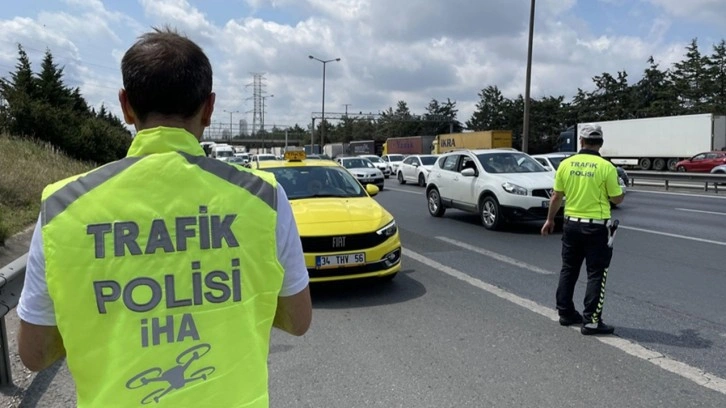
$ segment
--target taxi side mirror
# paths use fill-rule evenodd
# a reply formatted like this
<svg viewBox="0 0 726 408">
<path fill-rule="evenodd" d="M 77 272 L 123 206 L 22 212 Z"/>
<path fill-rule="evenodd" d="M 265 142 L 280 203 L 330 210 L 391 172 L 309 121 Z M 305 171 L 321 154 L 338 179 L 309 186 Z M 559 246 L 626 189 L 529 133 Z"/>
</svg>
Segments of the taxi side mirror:
<svg viewBox="0 0 726 408">
<path fill-rule="evenodd" d="M 370 196 L 374 196 L 378 194 L 380 190 L 379 189 L 376 185 L 372 184 L 367 184 L 365 187 L 365 188 L 367 192 Z"/>
</svg>

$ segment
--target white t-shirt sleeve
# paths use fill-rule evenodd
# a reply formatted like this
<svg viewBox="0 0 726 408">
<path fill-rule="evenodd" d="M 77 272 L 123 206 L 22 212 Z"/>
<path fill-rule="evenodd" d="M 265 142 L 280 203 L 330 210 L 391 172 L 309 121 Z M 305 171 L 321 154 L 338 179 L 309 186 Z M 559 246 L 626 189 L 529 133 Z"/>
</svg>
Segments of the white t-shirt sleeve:
<svg viewBox="0 0 726 408">
<path fill-rule="evenodd" d="M 284 276 L 282 288 L 279 295 L 283 297 L 295 295 L 305 289 L 309 282 L 309 278 L 303 252 L 302 245 L 299 235 L 290 203 L 284 190 L 278 183 L 276 240 L 277 242 L 277 253 L 278 259 L 284 270 Z"/>
<path fill-rule="evenodd" d="M 45 273 L 45 263 L 41 230 L 42 225 L 39 218 L 32 236 L 27 261 L 24 284 L 23 288 L 17 309 L 18 316 L 24 321 L 33 324 L 43 326 L 56 326 L 56 321 L 53 303 L 48 291 Z"/>
</svg>

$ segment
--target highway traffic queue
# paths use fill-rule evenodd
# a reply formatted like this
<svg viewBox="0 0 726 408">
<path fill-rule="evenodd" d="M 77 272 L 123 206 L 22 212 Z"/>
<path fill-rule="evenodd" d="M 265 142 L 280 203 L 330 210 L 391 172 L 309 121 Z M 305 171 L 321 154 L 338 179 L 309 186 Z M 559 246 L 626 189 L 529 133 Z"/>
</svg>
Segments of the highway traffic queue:
<svg viewBox="0 0 726 408">
<path fill-rule="evenodd" d="M 290 148 L 280 157 L 270 154 L 257 154 L 244 164 L 225 158 L 218 158 L 231 164 L 273 173 L 288 195 L 301 238 L 306 264 L 311 282 L 371 278 L 393 279 L 401 269 L 402 248 L 397 225 L 392 215 L 372 198 L 383 189 L 385 173 L 368 159 L 360 156 L 342 157 L 331 160 L 307 156 L 303 149 Z M 402 184 L 411 181 L 425 188 L 426 204 L 430 216 L 441 217 L 450 208 L 478 214 L 484 227 L 491 230 L 499 229 L 508 222 L 545 220 L 554 182 L 555 158 L 531 156 L 511 148 L 479 149 L 456 150 L 441 154 L 406 156 L 390 174 Z M 563 213 L 561 209 L 556 218 L 561 224 Z"/>
</svg>

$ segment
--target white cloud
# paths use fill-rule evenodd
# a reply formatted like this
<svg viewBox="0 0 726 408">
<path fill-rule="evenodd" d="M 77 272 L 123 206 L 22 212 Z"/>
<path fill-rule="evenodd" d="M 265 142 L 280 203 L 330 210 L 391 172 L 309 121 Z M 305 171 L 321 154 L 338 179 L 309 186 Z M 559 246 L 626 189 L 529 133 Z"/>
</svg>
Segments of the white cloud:
<svg viewBox="0 0 726 408">
<path fill-rule="evenodd" d="M 703 22 L 714 23 L 719 28 L 723 30 L 726 26 L 726 6 L 723 0 L 647 0 L 653 4 L 662 7 L 668 13 L 675 17 L 687 18 L 696 22 Z"/>
<path fill-rule="evenodd" d="M 89 103 L 97 107 L 103 101 L 117 114 L 116 91 L 120 84 L 119 60 L 136 36 L 153 25 L 170 24 L 201 44 L 213 64 L 217 97 L 216 122 L 229 123 L 229 115 L 224 110 L 241 111 L 233 120 L 245 119 L 252 123 L 252 73 L 265 73 L 264 91 L 276 97 L 267 99 L 266 123 L 307 126 L 311 113 L 321 111 L 322 64 L 308 59 L 309 54 L 321 59 L 342 58 L 326 66 L 326 112 L 341 112 L 348 103 L 352 112 L 378 112 L 404 99 L 414 113 L 421 113 L 432 98 L 457 100 L 460 121 L 469 120 L 478 98 L 477 93 L 490 84 L 498 86 L 511 99 L 524 92 L 529 2 L 453 0 L 449 1 L 333 0 L 246 0 L 247 13 L 224 16 L 206 9 L 208 3 L 183 0 L 140 0 L 133 16 L 113 10 L 116 4 L 97 0 L 66 0 L 68 10 L 40 12 L 37 16 L 0 19 L 0 68 L 13 68 L 17 54 L 12 44 L 17 41 L 42 51 L 47 47 L 64 58 L 69 81 L 80 86 Z M 632 83 L 638 79 L 652 54 L 664 69 L 682 58 L 685 43 L 674 44 L 666 40 L 684 17 L 711 23 L 711 17 L 702 16 L 698 8 L 666 0 L 647 0 L 667 11 L 658 15 L 641 15 L 638 19 L 643 37 L 619 33 L 614 29 L 593 33 L 591 23 L 577 13 L 576 0 L 542 0 L 537 3 L 533 63 L 532 97 L 573 95 L 578 88 L 593 89 L 591 78 L 604 72 L 628 71 Z M 715 1 L 693 0 L 706 10 L 717 10 Z M 603 21 L 598 27 L 618 27 L 613 22 Z M 270 18 L 285 10 L 284 18 Z M 640 6 L 639 14 L 652 9 Z"/>
</svg>

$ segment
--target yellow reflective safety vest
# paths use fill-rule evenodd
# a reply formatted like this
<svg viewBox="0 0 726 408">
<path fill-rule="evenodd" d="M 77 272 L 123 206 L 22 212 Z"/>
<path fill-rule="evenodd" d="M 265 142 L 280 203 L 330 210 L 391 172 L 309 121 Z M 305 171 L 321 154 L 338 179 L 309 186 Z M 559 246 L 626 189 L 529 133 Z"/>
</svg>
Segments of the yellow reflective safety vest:
<svg viewBox="0 0 726 408">
<path fill-rule="evenodd" d="M 600 156 L 598 152 L 584 149 L 577 154 L 569 157 L 561 162 L 556 172 L 554 190 L 559 192 L 563 192 L 567 200 L 564 212 L 565 216 L 603 220 L 610 219 L 611 215 L 609 197 L 622 196 L 622 190 L 618 182 L 617 171 L 613 164 Z"/>
<path fill-rule="evenodd" d="M 276 256 L 276 182 L 272 174 L 254 171 L 206 157 L 196 137 L 181 129 L 161 127 L 138 132 L 125 158 L 48 186 L 43 192 L 41 216 L 48 289 L 54 304 L 57 323 L 67 354 L 67 363 L 76 384 L 79 407 L 128 407 L 149 404 L 155 407 L 268 407 L 267 362 L 271 330 L 284 272 Z"/>
</svg>

